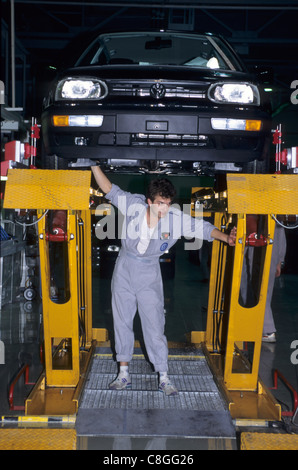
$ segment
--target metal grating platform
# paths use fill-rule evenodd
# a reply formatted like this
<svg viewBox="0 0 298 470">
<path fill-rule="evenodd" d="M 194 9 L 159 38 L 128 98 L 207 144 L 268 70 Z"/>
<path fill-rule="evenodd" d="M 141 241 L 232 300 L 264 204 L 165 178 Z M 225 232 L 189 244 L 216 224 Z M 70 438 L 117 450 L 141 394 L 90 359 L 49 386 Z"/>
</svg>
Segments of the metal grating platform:
<svg viewBox="0 0 298 470">
<path fill-rule="evenodd" d="M 216 393 L 202 392 L 186 392 L 170 398 L 166 397 L 158 391 L 132 391 L 128 390 L 120 393 L 115 391 L 86 391 L 85 402 L 82 406 L 82 409 L 87 408 L 104 409 L 113 408 L 142 410 L 163 409 L 188 410 L 222 410 L 224 409 Z M 176 379 L 175 384 L 179 385 Z"/>
<path fill-rule="evenodd" d="M 298 435 L 290 434 L 256 433 L 245 432 L 241 434 L 241 450 L 298 450 Z"/>
<path fill-rule="evenodd" d="M 3 450 L 76 450 L 76 431 L 72 429 L 28 429 L 13 428 L 15 429 L 0 429 L 0 449 Z"/>
<path fill-rule="evenodd" d="M 169 375 L 180 392 L 178 396 L 168 397 L 158 391 L 158 379 L 157 374 L 152 372 L 149 364 L 145 361 L 143 356 L 135 356 L 130 365 L 130 371 L 133 389 L 120 392 L 108 390 L 109 385 L 117 374 L 117 366 L 111 356 L 96 354 L 86 384 L 81 404 L 82 409 L 100 408 L 141 409 L 154 409 L 217 410 L 225 410 L 225 405 L 219 393 L 205 359 L 198 357 L 187 360 L 181 358 L 177 355 L 169 358 Z"/>
<path fill-rule="evenodd" d="M 118 438 L 122 436 L 138 438 L 159 437 L 168 438 L 197 438 L 228 439 L 231 443 L 235 438 L 235 430 L 224 400 L 221 396 L 205 358 L 199 349 L 186 356 L 183 350 L 169 353 L 169 375 L 180 392 L 177 396 L 168 397 L 158 391 L 158 377 L 144 358 L 143 354 L 135 354 L 130 364 L 129 369 L 132 381 L 132 390 L 112 391 L 107 388 L 117 374 L 117 365 L 110 354 L 99 353 L 99 349 L 94 357 L 82 396 L 76 423 L 77 436 L 95 436 L 104 438 L 111 437 Z"/>
</svg>

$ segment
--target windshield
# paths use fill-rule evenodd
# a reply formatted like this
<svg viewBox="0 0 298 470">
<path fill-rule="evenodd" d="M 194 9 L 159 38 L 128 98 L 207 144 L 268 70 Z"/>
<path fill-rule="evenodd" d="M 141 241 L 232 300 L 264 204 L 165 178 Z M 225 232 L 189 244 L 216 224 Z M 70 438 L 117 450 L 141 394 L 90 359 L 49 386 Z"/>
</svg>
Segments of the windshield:
<svg viewBox="0 0 298 470">
<path fill-rule="evenodd" d="M 75 66 L 96 65 L 108 65 L 131 64 L 143 66 L 158 65 L 169 65 L 231 70 L 237 70 L 241 69 L 236 57 L 232 53 L 230 49 L 218 38 L 206 35 L 197 35 L 173 33 L 119 33 L 101 35 L 90 45 L 77 62 Z"/>
</svg>

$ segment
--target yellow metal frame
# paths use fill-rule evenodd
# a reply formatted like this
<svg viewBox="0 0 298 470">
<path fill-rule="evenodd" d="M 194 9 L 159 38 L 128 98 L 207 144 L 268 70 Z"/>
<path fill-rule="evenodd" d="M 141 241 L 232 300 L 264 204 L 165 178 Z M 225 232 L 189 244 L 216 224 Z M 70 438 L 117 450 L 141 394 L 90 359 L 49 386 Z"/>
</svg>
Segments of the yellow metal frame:
<svg viewBox="0 0 298 470">
<path fill-rule="evenodd" d="M 262 333 L 271 259 L 272 246 L 275 224 L 274 220 L 268 215 L 268 225 L 270 233 L 263 266 L 263 272 L 258 303 L 254 307 L 246 308 L 239 304 L 239 297 L 246 236 L 246 218 L 245 213 L 237 216 L 237 239 L 231 267 L 228 266 L 229 258 L 226 252 L 230 249 L 215 240 L 213 248 L 208 305 L 208 312 L 204 346 L 204 350 L 210 365 L 226 397 L 232 417 L 241 420 L 250 420 L 251 424 L 257 421 L 281 420 L 281 408 L 269 391 L 258 377 L 262 340 Z M 224 313 L 217 332 L 221 348 L 214 347 L 214 332 L 217 327 L 216 318 L 220 313 L 214 313 L 214 304 L 220 309 L 223 306 L 216 304 L 216 297 L 222 297 L 224 277 L 229 269 L 231 277 L 230 294 L 228 301 L 228 309 L 224 306 Z M 242 351 L 247 342 L 253 344 L 253 358 L 249 363 Z M 215 224 L 220 228 L 219 220 L 223 214 L 215 214 Z M 219 267 L 217 260 L 220 255 L 220 249 L 223 250 L 223 261 Z M 216 283 L 218 278 L 222 280 L 217 287 Z"/>
<path fill-rule="evenodd" d="M 90 238 L 91 230 L 90 213 L 86 211 L 67 211 L 67 253 L 70 297 L 68 301 L 60 304 L 51 300 L 50 291 L 50 272 L 49 243 L 46 239 L 46 220 L 45 216 L 39 223 L 39 246 L 42 295 L 43 311 L 44 345 L 46 372 L 46 386 L 67 387 L 75 387 L 78 383 L 80 377 L 79 330 L 78 313 L 81 317 L 86 333 L 86 346 L 90 347 L 92 339 L 92 283 L 91 260 L 91 245 Z M 57 354 L 64 355 L 64 360 L 58 370 L 53 363 L 53 346 L 57 346 L 61 342 L 61 348 L 57 347 Z M 79 248 L 79 223 L 83 223 L 83 230 L 86 235 L 84 245 Z M 84 263 L 81 263 L 78 255 L 79 249 L 83 250 Z M 82 304 L 81 293 L 84 289 L 85 292 L 83 310 L 79 311 Z M 67 350 L 67 346 L 63 342 L 71 342 L 71 352 Z M 38 216 L 41 216 L 42 212 L 38 210 Z M 84 282 L 81 290 L 78 286 Z"/>
<path fill-rule="evenodd" d="M 203 343 L 204 350 L 214 374 L 226 397 L 232 417 L 240 422 L 251 423 L 281 419 L 281 408 L 269 391 L 258 377 L 262 340 L 262 334 L 275 228 L 274 214 L 298 214 L 298 188 L 296 175 L 276 175 L 232 174 L 227 176 L 227 209 L 214 211 L 214 224 L 219 230 L 233 220 L 237 226 L 237 240 L 232 254 L 230 248 L 217 241 L 213 241 L 206 332 L 191 332 L 191 341 L 195 343 Z M 263 214 L 267 221 L 267 238 L 258 303 L 254 307 L 245 308 L 239 304 L 239 297 L 246 238 L 246 214 Z M 253 344 L 253 357 L 249 363 L 242 351 L 247 343 Z M 222 295 L 224 288 L 229 295 L 222 305 Z M 213 341 L 215 333 L 218 342 Z M 229 282 L 224 286 L 227 277 Z"/>
<path fill-rule="evenodd" d="M 227 253 L 227 246 L 224 244 L 214 240 L 212 247 L 212 253 L 209 288 L 208 305 L 207 323 L 206 325 L 205 340 L 208 350 L 214 350 L 214 335 L 221 339 L 221 343 L 223 339 L 223 334 L 222 330 L 223 322 L 218 322 L 219 331 L 215 331 L 216 327 L 215 323 L 216 321 L 216 317 L 220 316 L 222 307 L 221 302 L 223 291 L 224 278 Z M 214 224 L 220 231 L 222 226 L 222 225 L 227 223 L 227 218 L 226 214 L 217 212 L 214 216 Z M 217 265 L 219 260 L 221 260 L 221 266 Z M 217 309 L 217 313 L 213 312 Z"/>
<path fill-rule="evenodd" d="M 45 210 L 45 209 L 56 210 L 60 209 L 71 210 L 89 210 L 91 172 L 74 170 L 46 170 L 10 169 L 8 172 L 8 177 L 5 189 L 4 206 L 6 208 L 40 209 Z"/>
<path fill-rule="evenodd" d="M 298 214 L 298 188 L 296 175 L 245 175 L 233 174 L 227 176 L 227 194 L 218 197 L 214 224 L 220 229 L 235 218 L 237 226 L 237 238 L 232 258 L 230 248 L 214 240 L 211 269 L 206 332 L 191 332 L 191 342 L 203 342 L 206 355 L 217 379 L 226 396 L 232 417 L 245 421 L 281 419 L 281 409 L 258 377 L 264 315 L 275 223 L 270 214 Z M 26 402 L 26 414 L 37 415 L 57 415 L 73 414 L 77 412 L 80 393 L 95 344 L 92 338 L 107 340 L 106 330 L 92 330 L 92 309 L 91 222 L 89 204 L 91 172 L 51 170 L 9 170 L 4 203 L 5 208 L 23 207 L 37 209 L 40 217 L 46 209 L 62 209 L 67 211 L 67 246 L 70 299 L 63 304 L 54 303 L 50 297 L 50 272 L 49 247 L 46 237 L 46 218 L 41 218 L 38 224 L 44 325 L 45 370 Z M 267 214 L 268 235 L 259 301 L 254 308 L 243 308 L 239 303 L 240 282 L 245 248 L 247 214 Z M 249 368 L 240 350 L 246 342 L 254 344 L 254 351 L 252 363 Z M 85 337 L 85 349 L 80 351 L 78 317 L 84 325 Z M 53 345 L 57 354 L 62 354 L 61 367 L 53 367 Z M 223 304 L 221 300 L 224 290 L 229 291 L 228 301 Z M 226 195 L 228 204 L 226 210 L 221 204 Z M 80 237 L 82 226 L 85 242 L 81 246 Z M 214 347 L 214 326 L 219 343 Z M 220 314 L 224 311 L 222 321 L 218 322 L 215 316 Z M 224 284 L 228 276 L 231 284 Z M 84 293 L 82 297 L 82 282 Z"/>
<path fill-rule="evenodd" d="M 82 223 L 82 230 L 84 234 L 84 242 L 82 248 L 83 251 L 82 258 L 78 260 L 78 266 L 79 276 L 84 284 L 82 286 L 84 290 L 84 299 L 80 299 L 81 291 L 79 291 L 79 303 L 80 305 L 84 304 L 84 312 L 80 313 L 84 322 L 85 332 L 86 338 L 85 338 L 87 347 L 89 347 L 94 337 L 94 332 L 92 328 L 92 253 L 91 234 L 92 230 L 91 223 L 91 210 L 77 211 L 79 223 Z"/>
<path fill-rule="evenodd" d="M 274 174 L 270 175 L 254 174 L 229 174 L 227 178 L 228 206 L 228 212 L 231 214 L 297 214 L 298 204 L 297 175 L 293 174 Z"/>
<path fill-rule="evenodd" d="M 93 339 L 92 320 L 92 272 L 91 229 L 91 212 L 89 208 L 91 172 L 62 170 L 9 170 L 5 193 L 4 208 L 22 207 L 37 210 L 39 220 L 38 226 L 43 315 L 45 369 L 26 401 L 25 413 L 29 415 L 71 415 L 77 412 L 80 394 L 96 343 Z M 50 299 L 50 262 L 49 243 L 47 235 L 47 210 L 66 210 L 67 230 L 66 252 L 69 298 L 63 303 L 57 303 Z M 84 344 L 80 343 L 79 320 L 84 329 Z M 105 336 L 102 331 L 95 336 Z M 53 357 L 58 357 L 58 366 Z"/>
<path fill-rule="evenodd" d="M 268 227 L 268 240 L 263 268 L 263 273 L 258 303 L 254 307 L 248 308 L 242 307 L 239 303 L 239 298 L 241 278 L 243 264 L 246 234 L 246 219 L 245 215 L 238 215 L 237 232 L 237 240 L 235 248 L 233 271 L 233 280 L 231 292 L 231 296 L 229 320 L 226 349 L 224 382 L 229 390 L 256 390 L 257 385 L 260 355 L 261 351 L 263 326 L 269 278 L 275 226 L 275 221 L 269 216 L 267 217 Z M 237 362 L 238 354 L 235 347 L 236 343 L 254 343 L 254 354 L 251 371 L 246 373 L 240 373 L 241 365 L 235 365 L 233 373 L 233 363 Z"/>
<path fill-rule="evenodd" d="M 75 387 L 78 382 L 80 373 L 79 348 L 78 309 L 78 275 L 76 250 L 77 242 L 77 229 L 76 212 L 68 214 L 67 221 L 67 233 L 70 235 L 71 239 L 67 241 L 67 246 L 69 269 L 69 281 L 70 297 L 67 303 L 60 304 L 56 303 L 51 300 L 50 293 L 50 272 L 49 243 L 46 239 L 46 218 L 43 218 L 39 224 L 39 246 L 43 312 L 44 351 L 45 359 L 46 381 L 47 386 L 70 387 Z M 66 354 L 67 345 L 61 344 L 57 351 L 60 356 L 64 355 L 65 359 L 64 369 L 59 370 L 54 367 L 53 347 L 57 345 L 62 341 L 67 339 L 71 344 L 71 354 Z M 40 210 L 37 215 L 41 215 Z M 76 319 L 74 322 L 74 315 Z"/>
</svg>

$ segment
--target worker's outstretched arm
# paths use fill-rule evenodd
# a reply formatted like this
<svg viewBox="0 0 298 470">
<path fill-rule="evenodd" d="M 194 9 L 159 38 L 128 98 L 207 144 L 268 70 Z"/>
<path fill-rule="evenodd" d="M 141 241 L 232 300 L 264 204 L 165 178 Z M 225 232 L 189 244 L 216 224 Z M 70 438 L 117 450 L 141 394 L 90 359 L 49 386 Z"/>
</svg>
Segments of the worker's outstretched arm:
<svg viewBox="0 0 298 470">
<path fill-rule="evenodd" d="M 98 185 L 102 192 L 106 194 L 107 193 L 112 189 L 112 184 L 111 182 L 103 172 L 99 166 L 92 166 L 91 168 L 94 175 L 96 181 Z"/>
<path fill-rule="evenodd" d="M 236 232 L 236 227 L 233 227 L 230 233 L 231 234 L 227 234 L 222 232 L 216 228 L 215 227 L 211 233 L 211 237 L 212 237 L 217 240 L 222 241 L 226 243 L 231 246 L 235 246 L 236 239 L 236 235 L 237 231 Z"/>
</svg>

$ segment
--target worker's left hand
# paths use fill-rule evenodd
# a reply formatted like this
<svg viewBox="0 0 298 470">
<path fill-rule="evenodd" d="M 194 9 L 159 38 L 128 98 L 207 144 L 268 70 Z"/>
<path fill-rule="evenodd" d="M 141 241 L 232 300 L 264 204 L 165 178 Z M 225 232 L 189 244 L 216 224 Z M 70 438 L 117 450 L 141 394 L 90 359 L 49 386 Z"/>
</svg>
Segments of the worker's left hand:
<svg viewBox="0 0 298 470">
<path fill-rule="evenodd" d="M 281 262 L 277 265 L 276 270 L 275 277 L 280 277 L 281 273 Z"/>
<path fill-rule="evenodd" d="M 236 241 L 236 237 L 237 231 L 236 227 L 233 227 L 229 235 L 228 236 L 228 242 L 229 246 L 235 246 Z"/>
</svg>

